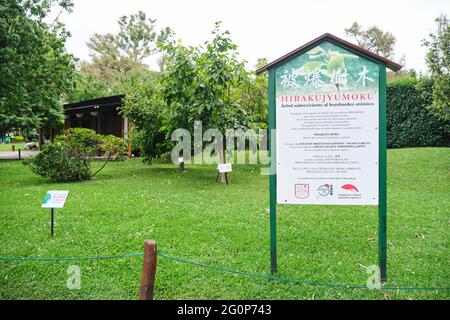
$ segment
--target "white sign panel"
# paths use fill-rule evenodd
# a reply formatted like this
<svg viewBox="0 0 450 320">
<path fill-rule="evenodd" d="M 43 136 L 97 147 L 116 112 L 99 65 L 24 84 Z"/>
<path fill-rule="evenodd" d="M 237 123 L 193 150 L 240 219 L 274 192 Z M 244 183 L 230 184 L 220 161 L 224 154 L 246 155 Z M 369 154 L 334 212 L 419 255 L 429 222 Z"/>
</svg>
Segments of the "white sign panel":
<svg viewBox="0 0 450 320">
<path fill-rule="evenodd" d="M 48 191 L 46 195 L 42 204 L 42 208 L 63 208 L 68 195 L 68 191 Z"/>
<path fill-rule="evenodd" d="M 377 64 L 328 42 L 324 42 L 315 48 L 288 61 L 276 69 L 276 118 L 277 138 L 276 145 L 277 167 L 277 203 L 282 204 L 378 205 L 379 99 L 379 69 Z"/>
<path fill-rule="evenodd" d="M 225 164 L 218 164 L 217 169 L 220 172 L 218 173 L 223 173 L 232 172 L 232 167 L 231 163 L 227 163 Z"/>
</svg>

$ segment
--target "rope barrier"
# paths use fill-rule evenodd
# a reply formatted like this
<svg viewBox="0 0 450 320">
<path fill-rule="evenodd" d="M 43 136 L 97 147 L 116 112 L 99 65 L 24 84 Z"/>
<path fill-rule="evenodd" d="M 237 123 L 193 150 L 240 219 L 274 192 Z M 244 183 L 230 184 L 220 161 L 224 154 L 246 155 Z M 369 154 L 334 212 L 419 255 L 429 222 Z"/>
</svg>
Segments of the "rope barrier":
<svg viewBox="0 0 450 320">
<path fill-rule="evenodd" d="M 71 258 L 59 257 L 52 258 L 42 257 L 44 258 L 38 257 L 0 257 L 0 261 L 74 261 L 97 260 L 120 259 L 134 257 L 141 257 L 144 255 L 142 254 L 123 254 L 125 255 L 107 256 L 84 257 L 78 257 L 80 258 L 75 257 Z"/>
<path fill-rule="evenodd" d="M 374 290 L 363 285 L 349 285 L 337 283 L 337 284 L 324 283 L 320 282 L 294 279 L 289 278 L 248 272 L 229 269 L 205 264 L 165 254 L 160 252 L 156 255 L 179 263 L 188 264 L 197 267 L 219 271 L 228 273 L 262 279 L 279 281 L 284 282 L 301 284 L 315 286 L 329 287 L 351 289 L 363 289 Z M 29 257 L 0 257 L 0 261 L 75 261 L 98 260 L 120 259 L 136 257 L 143 257 L 143 254 L 136 253 L 134 254 L 129 254 L 110 256 L 78 257 L 70 258 L 59 257 L 51 258 Z M 382 290 L 411 291 L 433 291 L 450 290 L 450 287 L 383 287 L 379 289 Z"/>
</svg>

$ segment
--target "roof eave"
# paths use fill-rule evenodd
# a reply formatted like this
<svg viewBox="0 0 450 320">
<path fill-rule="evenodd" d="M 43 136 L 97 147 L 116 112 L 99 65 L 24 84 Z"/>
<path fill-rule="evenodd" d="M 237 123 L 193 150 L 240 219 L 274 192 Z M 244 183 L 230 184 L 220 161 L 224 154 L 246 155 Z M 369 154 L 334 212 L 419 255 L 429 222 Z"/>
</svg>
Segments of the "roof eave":
<svg viewBox="0 0 450 320">
<path fill-rule="evenodd" d="M 73 103 L 67 103 L 63 105 L 64 109 L 66 110 L 75 109 L 81 107 L 89 107 L 99 105 L 121 105 L 122 103 L 122 99 L 126 96 L 124 95 L 115 95 L 113 96 L 109 96 L 92 99 L 86 100 L 81 101 Z"/>
<path fill-rule="evenodd" d="M 319 37 L 290 52 L 283 56 L 256 70 L 256 76 L 270 69 L 294 56 L 301 53 L 314 46 L 326 40 L 329 40 L 345 47 L 348 47 L 362 55 L 375 60 L 386 65 L 390 69 L 396 72 L 400 70 L 402 67 L 401 65 L 391 60 L 381 56 L 361 47 L 340 38 L 329 33 L 325 33 Z"/>
</svg>

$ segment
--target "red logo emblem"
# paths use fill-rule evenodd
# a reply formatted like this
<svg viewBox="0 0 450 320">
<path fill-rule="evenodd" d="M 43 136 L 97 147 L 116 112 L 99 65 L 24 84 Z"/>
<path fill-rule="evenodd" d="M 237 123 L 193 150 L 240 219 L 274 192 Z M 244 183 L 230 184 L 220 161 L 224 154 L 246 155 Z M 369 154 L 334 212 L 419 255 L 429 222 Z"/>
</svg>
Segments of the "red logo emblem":
<svg viewBox="0 0 450 320">
<path fill-rule="evenodd" d="M 358 188 L 355 186 L 351 184 L 346 184 L 340 187 L 343 189 L 349 191 L 359 192 Z"/>
</svg>

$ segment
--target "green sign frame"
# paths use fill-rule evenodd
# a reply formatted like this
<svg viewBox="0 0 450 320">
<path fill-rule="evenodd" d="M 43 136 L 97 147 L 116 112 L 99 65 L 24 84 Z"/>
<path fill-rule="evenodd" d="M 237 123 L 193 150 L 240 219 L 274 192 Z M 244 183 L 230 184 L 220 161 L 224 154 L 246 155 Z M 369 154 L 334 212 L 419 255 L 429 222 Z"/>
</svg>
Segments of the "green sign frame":
<svg viewBox="0 0 450 320">
<path fill-rule="evenodd" d="M 330 34 L 326 34 L 314 40 L 260 69 L 256 71 L 257 74 L 267 71 L 268 75 L 269 137 L 269 154 L 271 161 L 272 171 L 269 177 L 270 229 L 270 248 L 271 274 L 277 273 L 277 178 L 275 166 L 276 162 L 276 139 L 272 136 L 275 132 L 276 128 L 276 86 L 275 67 L 309 50 L 323 42 L 328 41 L 355 54 L 378 64 L 379 70 L 379 151 L 378 168 L 379 166 L 378 193 L 379 200 L 378 207 L 378 263 L 380 270 L 380 275 L 381 281 L 387 281 L 387 151 L 386 108 L 386 68 L 388 67 L 395 71 L 401 70 L 401 66 L 393 62 Z"/>
</svg>

